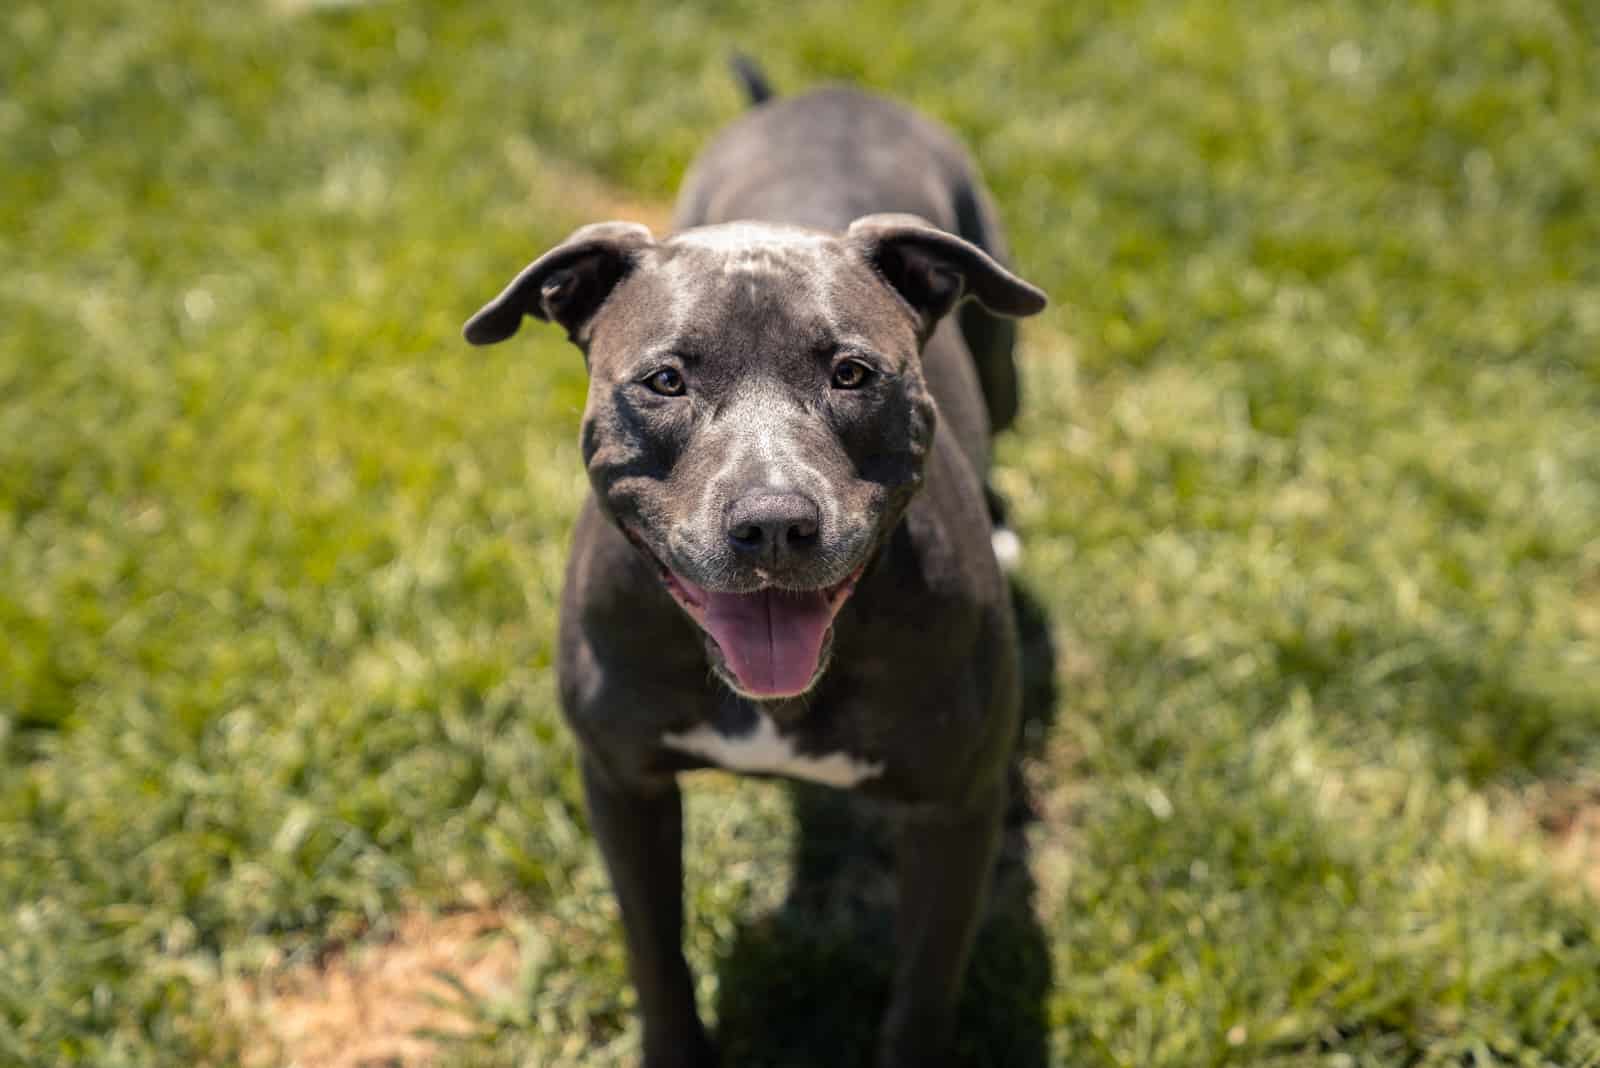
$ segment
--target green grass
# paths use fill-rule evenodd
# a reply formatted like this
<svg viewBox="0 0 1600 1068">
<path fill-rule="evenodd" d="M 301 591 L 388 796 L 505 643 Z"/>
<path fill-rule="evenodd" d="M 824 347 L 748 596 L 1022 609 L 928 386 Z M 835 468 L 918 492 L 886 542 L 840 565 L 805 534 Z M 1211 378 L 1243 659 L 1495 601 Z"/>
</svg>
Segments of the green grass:
<svg viewBox="0 0 1600 1068">
<path fill-rule="evenodd" d="M 1516 806 L 1523 787 L 1591 776 L 1600 754 L 1600 17 L 1582 0 L 1416 3 L 813 4 L 777 20 L 753 3 L 642 14 L 634 5 L 219 4 L 19 1 L 0 18 L 0 711 L 0 1064 L 226 1064 L 246 1042 L 219 1010 L 225 982 L 371 929 L 404 904 L 446 908 L 467 892 L 511 900 L 530 918 L 517 1000 L 477 1007 L 485 1037 L 450 1048 L 459 1065 L 626 1064 L 634 1048 L 613 913 L 590 845 L 550 673 L 555 599 L 568 523 L 584 491 L 574 438 L 585 386 L 580 361 L 550 329 L 491 350 L 467 350 L 456 328 L 522 262 L 585 220 L 599 182 L 662 203 L 697 147 L 741 106 L 722 60 L 737 45 L 762 58 L 783 90 L 842 76 L 890 91 L 956 126 L 983 162 L 1013 233 L 1017 263 L 1056 303 L 1026 334 L 1027 418 L 1002 447 L 1000 475 L 1029 548 L 1022 581 L 1049 618 L 1057 652 L 1055 723 L 1035 739 L 1028 771 L 1046 818 L 1029 831 L 1037 917 L 987 932 L 966 1013 L 969 1064 L 1004 1064 L 1021 1028 L 1059 1065 L 1600 1065 L 1600 910 L 1552 866 Z M 785 904 L 793 815 L 779 787 L 709 779 L 692 790 L 691 946 L 707 1007 L 747 1029 L 732 1044 L 758 1063 L 764 998 L 863 1038 L 883 994 L 881 904 L 833 903 L 808 920 Z"/>
</svg>

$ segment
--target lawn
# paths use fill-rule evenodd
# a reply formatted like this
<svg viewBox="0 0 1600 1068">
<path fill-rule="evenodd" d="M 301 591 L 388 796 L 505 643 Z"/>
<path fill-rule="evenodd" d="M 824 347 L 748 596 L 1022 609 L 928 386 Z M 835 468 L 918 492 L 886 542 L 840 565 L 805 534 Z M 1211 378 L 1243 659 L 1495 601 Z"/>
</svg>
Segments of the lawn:
<svg viewBox="0 0 1600 1068">
<path fill-rule="evenodd" d="M 0 1065 L 287 1064 L 237 992 L 389 939 L 404 918 L 494 907 L 518 961 L 497 993 L 461 989 L 446 1008 L 470 1031 L 438 1047 L 443 1066 L 628 1065 L 636 1051 L 614 913 L 590 842 L 551 675 L 554 608 L 568 524 L 585 490 L 576 445 L 584 369 L 555 329 L 469 350 L 458 325 L 520 265 L 580 223 L 619 214 L 659 223 L 695 149 L 743 106 L 724 64 L 734 46 L 760 57 L 783 92 L 842 77 L 898 95 L 957 128 L 990 176 L 1023 273 L 1053 295 L 1052 311 L 1024 328 L 1025 418 L 1001 444 L 998 476 L 1027 547 L 1018 602 L 1034 622 L 1035 706 L 1024 769 L 1037 818 L 1020 832 L 963 1008 L 965 1063 L 975 1066 L 1600 1065 L 1600 877 L 1600 853 L 1564 848 L 1600 798 L 1600 11 L 1586 0 L 1415 2 L 815 3 L 774 18 L 768 5 L 525 4 L 14 0 L 0 11 L 0 986 Z M 796 834 L 797 813 L 832 814 L 820 795 L 705 774 L 690 786 L 690 947 L 707 1013 L 722 1020 L 732 1064 L 859 1064 L 884 996 L 887 920 L 870 849 Z"/>
</svg>

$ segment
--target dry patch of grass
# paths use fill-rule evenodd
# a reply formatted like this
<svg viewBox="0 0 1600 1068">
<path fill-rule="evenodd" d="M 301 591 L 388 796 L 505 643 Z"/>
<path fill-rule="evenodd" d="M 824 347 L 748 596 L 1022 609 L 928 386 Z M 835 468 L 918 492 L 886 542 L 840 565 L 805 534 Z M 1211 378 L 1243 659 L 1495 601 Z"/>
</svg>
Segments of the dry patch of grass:
<svg viewBox="0 0 1600 1068">
<path fill-rule="evenodd" d="M 1600 901 L 1600 782 L 1549 790 L 1536 805 L 1540 825 L 1548 837 L 1549 848 L 1558 870 L 1572 874 Z"/>
<path fill-rule="evenodd" d="M 333 11 L 358 8 L 371 5 L 378 0 L 271 0 L 269 8 L 281 16 L 295 16 L 322 11 Z"/>
<path fill-rule="evenodd" d="M 284 1065 L 293 1068 L 410 1068 L 431 1063 L 441 1039 L 468 1034 L 472 1025 L 461 1005 L 464 990 L 477 1000 L 502 993 L 514 985 L 519 949 L 507 929 L 505 914 L 491 908 L 451 914 L 407 913 L 396 920 L 392 936 L 380 942 L 348 946 L 333 956 L 233 986 L 227 1004 L 246 1035 L 246 1063 L 253 1066 Z"/>
<path fill-rule="evenodd" d="M 527 136 L 516 135 L 507 139 L 504 152 L 509 169 L 523 179 L 531 194 L 542 201 L 555 201 L 561 204 L 563 213 L 591 222 L 621 220 L 642 223 L 659 237 L 672 232 L 672 204 L 665 199 L 638 196 L 603 179 L 591 171 L 553 157 Z"/>
</svg>

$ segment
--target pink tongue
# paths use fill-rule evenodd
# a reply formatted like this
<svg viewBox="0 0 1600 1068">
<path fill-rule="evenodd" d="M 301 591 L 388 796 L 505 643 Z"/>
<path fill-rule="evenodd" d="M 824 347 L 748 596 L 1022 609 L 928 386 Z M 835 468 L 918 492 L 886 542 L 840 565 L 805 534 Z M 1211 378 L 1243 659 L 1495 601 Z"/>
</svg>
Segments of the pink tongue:
<svg viewBox="0 0 1600 1068">
<path fill-rule="evenodd" d="M 833 615 L 822 591 L 794 592 L 770 589 L 748 594 L 706 592 L 705 627 L 716 642 L 743 689 L 757 696 L 786 696 L 804 692 L 816 672 L 824 638 Z"/>
</svg>

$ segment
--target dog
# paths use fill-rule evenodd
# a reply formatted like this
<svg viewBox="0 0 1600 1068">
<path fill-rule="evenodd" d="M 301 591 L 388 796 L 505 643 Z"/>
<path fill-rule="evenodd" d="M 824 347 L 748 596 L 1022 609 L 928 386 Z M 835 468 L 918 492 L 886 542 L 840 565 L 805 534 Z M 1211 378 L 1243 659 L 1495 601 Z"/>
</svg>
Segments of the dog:
<svg viewBox="0 0 1600 1068">
<path fill-rule="evenodd" d="M 753 106 L 706 147 L 684 180 L 670 237 L 626 221 L 588 224 L 532 262 L 465 324 L 465 339 L 480 346 L 507 340 L 527 317 L 559 324 L 584 357 L 590 380 L 580 446 L 592 489 L 577 518 L 560 607 L 558 673 L 563 711 L 577 739 L 588 814 L 618 900 L 647 1068 L 717 1064 L 682 950 L 681 772 L 708 767 L 811 780 L 883 800 L 896 813 L 897 961 L 876 1055 L 884 1068 L 944 1064 L 953 1046 L 953 1015 L 995 857 L 1019 713 L 1019 651 L 986 482 L 992 433 L 1012 421 L 1017 403 L 1013 319 L 1042 311 L 1046 295 L 1008 270 L 997 213 L 968 154 L 944 127 L 881 97 L 843 86 L 776 98 L 752 64 L 738 64 Z"/>
</svg>

